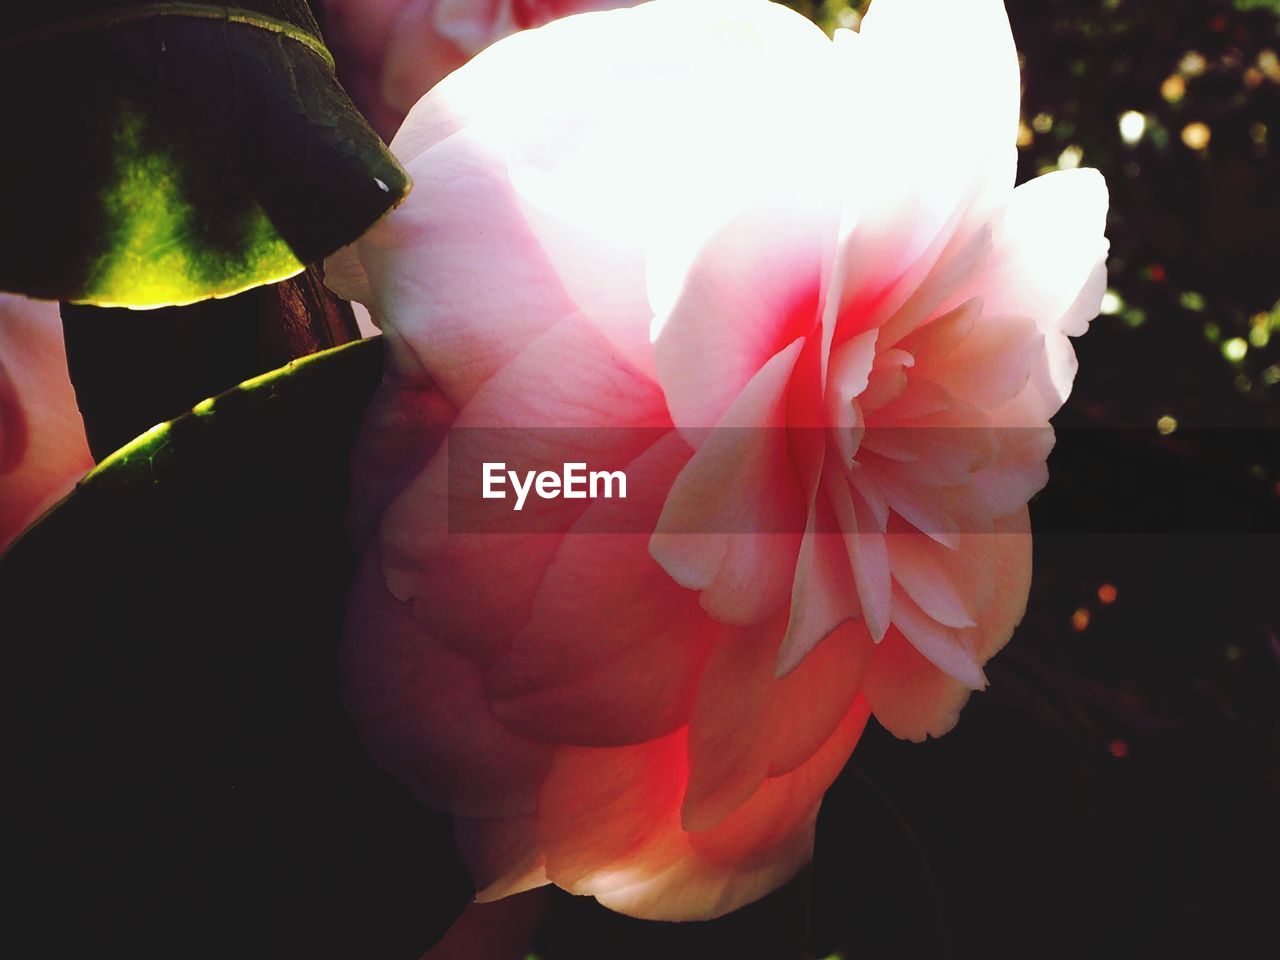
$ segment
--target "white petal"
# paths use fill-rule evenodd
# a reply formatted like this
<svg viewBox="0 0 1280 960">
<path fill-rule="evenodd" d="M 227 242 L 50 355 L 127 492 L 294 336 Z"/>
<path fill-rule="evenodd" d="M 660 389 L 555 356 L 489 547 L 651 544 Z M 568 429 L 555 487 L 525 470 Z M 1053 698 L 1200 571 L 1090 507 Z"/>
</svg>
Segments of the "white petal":
<svg viewBox="0 0 1280 960">
<path fill-rule="evenodd" d="M 1105 260 L 1109 246 L 1104 234 L 1109 197 L 1104 179 L 1095 169 L 1058 171 L 1029 181 L 1014 190 L 1003 222 L 997 231 L 991 266 L 969 294 L 983 297 L 986 313 L 1033 317 L 1044 333 L 1056 332 L 1074 336 L 1084 333 L 1090 320 L 1097 314 L 1105 287 Z"/>
</svg>

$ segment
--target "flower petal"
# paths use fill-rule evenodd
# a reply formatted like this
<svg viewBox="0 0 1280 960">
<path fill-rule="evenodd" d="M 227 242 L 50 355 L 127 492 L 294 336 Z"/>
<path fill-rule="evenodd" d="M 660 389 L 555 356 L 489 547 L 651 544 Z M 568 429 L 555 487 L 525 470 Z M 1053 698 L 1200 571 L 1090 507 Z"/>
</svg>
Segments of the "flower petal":
<svg viewBox="0 0 1280 960">
<path fill-rule="evenodd" d="M 787 773 L 765 780 L 750 798 L 710 830 L 690 833 L 680 829 L 681 796 L 687 776 L 685 731 L 647 744 L 602 751 L 571 747 L 562 752 L 543 790 L 540 811 L 541 834 L 547 854 L 547 877 L 572 892 L 595 895 L 605 906 L 645 919 L 690 920 L 715 918 L 761 897 L 791 878 L 811 857 L 814 823 L 821 797 L 844 764 L 860 736 L 869 713 L 865 700 L 858 696 L 831 735 L 808 760 Z"/>
<path fill-rule="evenodd" d="M 653 556 L 679 584 L 701 592 L 702 606 L 720 622 L 747 625 L 769 617 L 787 600 L 800 542 L 800 519 L 805 508 L 787 448 L 786 389 L 805 340 L 797 340 L 773 356 L 747 385 L 674 482 L 649 546 Z"/>
<path fill-rule="evenodd" d="M 39 515 L 72 490 L 77 479 L 93 466 L 83 424 L 68 373 L 58 303 L 36 301 L 0 292 L 0 550 Z"/>
<path fill-rule="evenodd" d="M 537 823 L 534 817 L 512 817 L 500 819 L 479 819 L 460 817 L 455 819 L 455 844 L 477 887 L 476 901 L 482 903 L 493 902 L 546 884 L 545 860 L 538 840 Z"/>
<path fill-rule="evenodd" d="M 822 264 L 835 239 L 834 206 L 829 203 L 807 211 L 789 199 L 777 208 L 762 205 L 728 222 L 706 243 L 691 266 L 678 272 L 684 281 L 668 308 L 656 303 L 653 339 L 656 370 L 675 423 L 680 429 L 717 425 L 747 384 L 772 356 L 794 341 L 810 334 L 816 321 Z"/>
<path fill-rule="evenodd" d="M 466 402 L 498 370 L 576 309 L 522 214 L 506 173 L 505 158 L 474 128 L 458 132 L 406 165 L 419 191 L 431 196 L 431 203 L 405 205 L 372 229 L 355 246 L 360 261 L 377 296 L 367 305 L 383 330 L 397 332 L 423 369 L 456 405 Z M 334 262 L 348 272 L 350 257 Z M 361 295 L 359 284 L 343 293 Z"/>
<path fill-rule="evenodd" d="M 1105 263 L 1109 245 L 1104 235 L 1108 198 L 1106 183 L 1095 169 L 1056 171 L 1023 184 L 1014 191 L 1004 220 L 997 233 L 991 266 L 969 293 L 982 297 L 989 313 L 1033 317 L 1046 339 L 1043 361 L 1031 372 L 1042 399 L 1041 415 L 1050 417 L 1068 397 L 1076 369 L 1075 355 L 1066 337 L 1082 335 L 1099 309 L 1106 286 Z"/>
<path fill-rule="evenodd" d="M 566 462 L 590 462 L 594 469 L 618 470 L 640 455 L 666 421 L 664 403 L 655 385 L 621 362 L 604 338 L 579 315 L 566 318 L 529 346 L 486 383 L 454 421 L 446 445 L 388 508 L 380 528 L 383 568 L 393 595 L 414 601 L 415 616 L 439 639 L 480 662 L 493 663 L 528 620 L 538 586 L 562 539 L 586 508 L 586 501 L 529 499 L 521 513 L 496 514 L 503 502 L 483 498 L 480 481 L 486 461 L 557 470 Z"/>
<path fill-rule="evenodd" d="M 890 533 L 886 538 L 894 580 L 924 614 L 945 626 L 960 628 L 976 626 L 978 614 L 990 600 L 993 577 L 992 537 L 985 534 L 960 534 L 956 549 L 949 549 L 918 533 Z"/>
<path fill-rule="evenodd" d="M 538 790 L 552 757 L 552 748 L 512 733 L 493 717 L 485 693 L 480 666 L 434 640 L 413 617 L 408 605 L 395 599 L 385 587 L 376 548 L 365 553 L 348 607 L 344 653 L 344 699 L 366 746 L 378 763 L 403 780 L 422 801 L 470 817 L 495 817 L 534 813 Z"/>
<path fill-rule="evenodd" d="M 752 795 L 766 779 L 790 772 L 809 760 L 837 728 L 856 698 L 874 646 L 862 625 L 848 624 L 828 634 L 790 674 L 780 680 L 773 673 L 782 623 L 776 622 L 731 633 L 720 643 L 706 666 L 690 726 L 689 743 L 690 778 L 682 810 L 682 824 L 685 830 L 702 831 L 714 828 Z"/>
<path fill-rule="evenodd" d="M 679 30 L 671 30 L 672 0 L 661 0 L 632 9 L 564 19 L 539 30 L 541 59 L 533 72 L 506 80 L 519 89 L 501 127 L 509 136 L 510 177 L 523 201 L 523 209 L 574 300 L 628 359 L 647 372 L 652 371 L 647 270 L 651 256 L 666 257 L 673 248 L 688 256 L 720 224 L 758 197 L 762 184 L 779 183 L 825 125 L 813 122 L 819 106 L 789 95 L 809 79 L 820 87 L 830 45 L 821 31 L 803 17 L 779 5 L 756 2 L 679 3 Z M 614 17 L 618 29 L 600 30 L 600 17 Z M 761 114 L 776 118 L 769 124 L 758 123 Z"/>
<path fill-rule="evenodd" d="M 561 543 L 538 588 L 530 619 L 489 673 L 486 687 L 496 715 L 512 728 L 538 738 L 569 744 L 614 746 L 656 739 L 687 723 L 706 656 L 723 631 L 699 606 L 697 595 L 679 586 L 649 555 L 647 535 L 617 531 L 651 529 L 662 506 L 662 496 L 690 454 L 674 430 L 626 468 L 630 489 L 628 500 L 595 500 Z"/>
<path fill-rule="evenodd" d="M 859 616 L 858 595 L 844 536 L 837 524 L 832 506 L 826 494 L 814 497 L 795 568 L 788 622 L 778 653 L 775 669 L 777 677 L 786 677 L 825 638 L 842 624 Z M 834 483 L 843 483 L 838 477 Z"/>
<path fill-rule="evenodd" d="M 1020 84 L 1017 57 L 1002 0 L 975 0 L 961 4 L 937 0 L 878 0 L 863 20 L 856 43 L 839 36 L 836 47 L 847 73 L 845 88 L 868 91 L 859 105 L 859 149 L 854 155 L 858 175 L 851 178 L 841 247 L 835 272 L 845 337 L 884 324 L 903 310 L 883 344 L 886 348 L 929 315 L 931 305 L 940 302 L 987 255 L 987 223 L 1003 206 L 1014 184 Z"/>
<path fill-rule="evenodd" d="M 887 518 L 879 519 L 867 504 L 864 494 L 857 486 L 836 480 L 828 484 L 825 489 L 840 528 L 844 535 L 845 547 L 854 577 L 862 619 L 873 640 L 878 643 L 884 636 L 890 624 L 892 591 L 891 568 L 885 533 Z M 853 477 L 858 477 L 866 471 L 853 471 Z"/>
<path fill-rule="evenodd" d="M 1005 217 L 996 234 L 992 264 L 969 295 L 980 296 L 988 313 L 1033 317 L 1044 331 L 1056 330 L 1071 336 L 1081 335 L 1097 311 L 1097 304 L 1075 304 L 1080 294 L 1106 256 L 1109 242 L 1103 237 L 1109 198 L 1105 182 L 1096 170 L 1080 169 L 1053 172 L 1022 184 L 1013 192 Z"/>
<path fill-rule="evenodd" d="M 967 685 L 954 679 L 925 658 L 897 629 L 893 627 L 878 646 L 866 679 L 864 691 L 876 719 L 894 736 L 918 742 L 944 735 L 954 727 L 972 691 Z"/>
<path fill-rule="evenodd" d="M 935 666 L 971 690 L 985 689 L 987 682 L 980 665 L 966 647 L 957 631 L 934 620 L 926 614 L 903 592 L 895 592 L 893 599 L 893 623 L 916 649 Z"/>
<path fill-rule="evenodd" d="M 942 0 L 882 0 L 870 10 L 860 26 L 861 68 L 874 82 L 867 95 L 874 117 L 866 122 L 883 124 L 867 141 L 890 184 L 903 184 L 919 198 L 918 235 L 927 243 L 950 218 L 958 204 L 970 196 L 973 186 L 998 177 L 990 186 L 997 197 L 1012 188 L 1012 168 L 1005 165 L 1014 155 L 1019 113 L 1020 78 L 1016 51 L 1003 0 L 970 0 L 962 5 Z M 944 144 L 949 154 L 940 163 L 936 145 Z M 885 193 L 885 199 L 897 206 L 901 197 Z"/>
<path fill-rule="evenodd" d="M 971 684 L 953 678 L 920 653 L 895 625 L 877 647 L 865 679 L 864 692 L 878 721 L 897 737 L 917 741 L 943 735 L 954 726 L 971 691 Z M 978 627 L 958 632 L 960 641 L 972 662 L 980 665 L 997 652 L 1009 638 L 1025 609 L 1030 584 L 1031 542 L 1026 507 L 994 522 L 995 533 L 983 534 L 995 541 L 994 579 L 990 602 L 980 615 Z"/>
</svg>

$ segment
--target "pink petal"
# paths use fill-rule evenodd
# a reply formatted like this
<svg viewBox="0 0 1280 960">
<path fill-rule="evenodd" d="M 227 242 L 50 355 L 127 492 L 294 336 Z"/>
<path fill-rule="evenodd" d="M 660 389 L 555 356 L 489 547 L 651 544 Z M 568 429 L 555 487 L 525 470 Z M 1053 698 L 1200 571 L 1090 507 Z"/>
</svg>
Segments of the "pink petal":
<svg viewBox="0 0 1280 960">
<path fill-rule="evenodd" d="M 403 112 L 390 109 L 381 96 L 381 74 L 395 19 L 405 6 L 416 6 L 420 0 L 323 0 L 325 39 L 337 62 L 342 83 L 357 105 L 384 139 L 390 139 L 403 116 Z"/>
<path fill-rule="evenodd" d="M 809 760 L 833 733 L 854 702 L 874 646 L 865 630 L 852 623 L 828 634 L 790 674 L 779 680 L 773 672 L 782 624 L 777 622 L 726 635 L 707 665 L 690 725 L 689 744 L 690 777 L 682 811 L 682 826 L 689 831 L 710 830 L 753 795 L 765 779 L 787 773 Z"/>
<path fill-rule="evenodd" d="M 1083 334 L 1099 309 L 1106 286 L 1105 262 L 1109 245 L 1103 234 L 1109 200 L 1105 183 L 1098 171 L 1082 169 L 1055 172 L 1021 185 L 1014 191 L 1005 219 L 997 234 L 991 268 L 975 283 L 971 293 L 982 297 L 990 313 L 1032 317 L 1046 337 L 1044 360 L 1031 374 L 1042 399 L 1041 412 L 1046 419 L 1066 400 L 1076 371 L 1074 352 L 1065 337 Z"/>
<path fill-rule="evenodd" d="M 957 631 L 938 622 L 923 612 L 905 593 L 895 592 L 893 599 L 893 622 L 912 646 L 936 667 L 971 690 L 985 689 L 987 682 L 980 665 L 966 647 Z"/>
<path fill-rule="evenodd" d="M 1028 510 L 1024 507 L 993 522 L 993 533 L 987 534 L 994 542 L 994 581 L 990 604 L 979 614 L 977 627 L 963 631 L 966 644 L 983 663 L 1000 650 L 1009 640 L 1025 612 L 1031 583 L 1032 563 L 1032 543 Z"/>
<path fill-rule="evenodd" d="M 58 305 L 0 293 L 0 549 L 48 508 L 71 491 L 78 479 L 93 466 L 74 391 L 68 373 Z"/>
<path fill-rule="evenodd" d="M 576 893 L 597 893 L 632 877 L 664 869 L 685 853 L 680 830 L 671 828 L 687 781 L 686 732 L 683 728 L 663 738 L 634 746 L 607 748 L 571 747 L 561 749 L 542 789 L 539 814 L 539 837 L 547 854 L 547 877 L 559 886 Z"/>
<path fill-rule="evenodd" d="M 377 297 L 367 305 L 385 332 L 398 334 L 427 374 L 455 405 L 465 403 L 503 366 L 576 309 L 520 211 L 501 156 L 473 129 L 459 132 L 406 165 L 417 190 L 433 198 L 430 203 L 407 203 L 371 230 L 355 247 Z M 359 288 L 339 292 L 359 295 Z"/>
<path fill-rule="evenodd" d="M 383 569 L 394 595 L 414 602 L 415 616 L 439 639 L 481 662 L 493 663 L 528 620 L 537 588 L 562 539 L 585 509 L 587 501 L 530 498 L 521 513 L 508 512 L 511 501 L 485 500 L 480 486 L 484 462 L 503 462 L 514 468 L 561 469 L 564 462 L 587 462 L 595 469 L 619 470 L 651 445 L 665 421 L 665 407 L 656 386 L 622 363 L 593 326 L 576 315 L 564 319 L 513 359 L 474 396 L 452 426 L 447 443 L 387 510 L 380 528 Z"/>
<path fill-rule="evenodd" d="M 883 460 L 902 467 L 900 473 L 909 472 L 911 481 L 923 487 L 963 486 L 970 482 L 974 474 L 995 462 L 1000 450 L 1000 436 L 983 412 L 921 376 L 913 376 L 900 396 L 877 412 L 864 434 L 862 450 L 877 457 L 863 456 L 860 464 L 867 466 Z M 880 470 L 882 477 L 888 477 L 887 471 Z"/>
<path fill-rule="evenodd" d="M 859 490 L 836 479 L 825 485 L 824 491 L 829 498 L 839 528 L 843 531 L 845 548 L 854 578 L 862 619 L 873 640 L 878 643 L 889 627 L 891 618 L 891 566 L 884 532 L 888 517 L 877 518 Z M 865 471 L 853 471 L 854 478 Z"/>
<path fill-rule="evenodd" d="M 778 653 L 775 670 L 778 677 L 785 677 L 826 637 L 840 625 L 859 616 L 858 595 L 844 536 L 836 525 L 836 520 L 828 496 L 817 496 L 811 505 L 809 519 L 796 563 L 788 622 Z"/>
<path fill-rule="evenodd" d="M 919 235 L 932 237 L 960 202 L 968 198 L 974 185 L 985 183 L 995 170 L 1008 179 L 988 186 L 997 194 L 1012 187 L 1012 168 L 1003 166 L 1014 154 L 1019 112 L 1020 78 L 1016 51 L 1002 0 L 972 0 L 960 5 L 943 0 L 895 0 L 871 9 L 860 27 L 862 69 L 875 81 L 866 98 L 875 114 L 867 122 L 884 124 L 867 142 L 893 184 L 906 184 L 915 189 L 920 201 Z M 876 183 L 888 200 L 894 188 Z M 947 156 L 937 157 L 938 144 L 945 145 Z"/>
<path fill-rule="evenodd" d="M 1018 512 L 1048 481 L 1047 457 L 1053 448 L 1055 440 L 1053 428 L 1042 420 L 1043 407 L 1040 395 L 1033 382 L 1020 395 L 1019 399 L 995 412 L 992 417 L 1002 424 L 997 431 L 1000 447 L 997 461 L 974 475 L 974 484 L 994 516 L 1002 516 Z"/>
<path fill-rule="evenodd" d="M 811 333 L 817 318 L 818 294 L 822 262 L 835 239 L 834 204 L 815 210 L 796 210 L 794 201 L 776 208 L 763 204 L 728 222 L 707 242 L 691 266 L 680 273 L 684 283 L 669 308 L 654 320 L 654 353 L 657 373 L 675 424 L 681 428 L 712 426 L 719 423 L 744 388 L 767 361 L 790 343 Z"/>
<path fill-rule="evenodd" d="M 711 860 L 729 864 L 740 858 L 744 849 L 766 849 L 774 844 L 783 843 L 798 830 L 804 831 L 811 824 L 822 796 L 843 767 L 864 728 L 870 712 L 865 699 L 858 695 L 820 748 L 803 763 L 787 772 L 768 779 L 753 796 L 713 830 L 689 834 L 693 847 Z"/>
<path fill-rule="evenodd" d="M 1095 169 L 1057 171 L 1020 185 L 1013 193 L 1002 224 L 997 231 L 991 268 L 976 284 L 970 295 L 981 296 L 989 313 L 1033 317 L 1044 331 L 1057 330 L 1073 336 L 1082 334 L 1097 311 L 1098 303 L 1077 303 L 1077 299 L 1107 255 L 1108 243 L 1103 235 L 1109 198 L 1104 180 Z"/>
<path fill-rule="evenodd" d="M 753 628 L 729 630 L 717 645 L 702 676 L 689 729 L 689 782 L 682 808 L 682 827 L 685 831 L 710 829 L 749 798 L 769 774 L 770 754 L 757 739 L 769 714 L 769 698 L 777 684 L 772 672 L 781 628 L 779 619 Z"/>
<path fill-rule="evenodd" d="M 1002 1 L 988 0 L 957 4 L 939 0 L 898 0 L 874 6 L 864 19 L 856 43 L 850 38 L 835 45 L 848 70 L 843 88 L 867 91 L 859 105 L 859 150 L 854 154 L 857 171 L 847 197 L 847 226 L 836 270 L 845 336 L 884 324 L 903 311 L 881 346 L 888 346 L 915 326 L 985 257 L 987 223 L 1003 206 L 1013 186 L 1019 104 L 1018 62 Z"/>
<path fill-rule="evenodd" d="M 670 29 L 670 4 L 659 4 L 559 21 L 538 32 L 542 58 L 535 70 L 501 79 L 506 86 L 519 87 L 512 110 L 501 125 L 509 137 L 510 172 L 527 217 L 578 306 L 633 364 L 651 373 L 649 265 L 689 258 L 717 227 L 789 178 L 799 158 L 823 154 L 818 105 L 789 95 L 809 83 L 823 84 L 830 61 L 830 43 L 812 23 L 777 4 L 682 4 L 679 30 Z M 602 29 L 603 17 L 611 17 L 613 29 Z M 758 123 L 762 114 L 777 119 L 769 124 Z"/>
<path fill-rule="evenodd" d="M 895 736 L 918 741 L 943 735 L 954 726 L 978 676 L 969 676 L 967 682 L 955 679 L 920 653 L 896 626 L 877 647 L 864 684 L 864 692 L 877 719 Z M 978 616 L 978 626 L 953 633 L 948 643 L 957 640 L 971 662 L 980 666 L 1007 642 L 1026 607 L 1031 571 L 1031 541 L 1026 507 L 1011 516 L 994 521 L 994 534 L 982 534 L 994 540 L 993 582 L 990 601 Z M 973 669 L 958 656 L 959 674 L 969 673 Z M 950 658 L 954 648 L 940 651 Z"/>
<path fill-rule="evenodd" d="M 868 322 L 881 327 L 881 343 L 885 346 L 893 345 L 913 333 L 941 311 L 942 307 L 968 286 L 990 257 L 992 246 L 990 226 L 984 222 L 973 223 L 977 216 L 973 208 L 981 202 L 988 204 L 994 203 L 975 188 L 969 197 L 962 201 L 940 229 L 932 244 L 918 255 L 896 282 L 893 288 L 877 305 Z"/>
<path fill-rule="evenodd" d="M 456 410 L 433 384 L 423 385 L 424 378 L 395 378 L 387 369 L 382 385 L 366 409 L 352 454 L 352 486 L 348 524 L 354 544 L 362 550 L 376 535 L 378 524 L 389 505 L 425 469 L 442 445 L 449 425 L 457 416 Z"/>
<path fill-rule="evenodd" d="M 971 692 L 970 688 L 939 669 L 912 646 L 897 629 L 891 629 L 877 648 L 864 685 L 864 693 L 877 720 L 890 732 L 900 738 L 920 742 L 930 737 L 940 737 L 954 727 Z"/>
<path fill-rule="evenodd" d="M 594 895 L 606 906 L 646 919 L 689 920 L 718 917 L 766 894 L 794 875 L 811 856 L 814 821 L 822 795 L 843 766 L 864 728 L 869 709 L 859 696 L 824 743 L 808 760 L 786 774 L 765 780 L 752 796 L 711 830 L 689 833 L 680 828 L 681 795 L 687 778 L 686 739 L 683 731 L 647 744 L 608 750 L 572 747 L 562 751 L 541 795 L 540 825 L 547 856 L 547 877 L 570 891 Z"/>
<path fill-rule="evenodd" d="M 788 773 L 765 781 L 752 797 L 712 830 L 685 834 L 688 851 L 665 871 L 596 894 L 604 905 L 636 916 L 667 920 L 707 919 L 722 915 L 767 894 L 793 877 L 812 857 L 813 829 L 822 795 L 840 771 L 865 727 L 868 711 L 863 698 L 858 698 L 820 749 L 803 764 Z"/>
<path fill-rule="evenodd" d="M 1028 317 L 994 314 L 980 301 L 972 298 L 954 312 L 930 323 L 905 340 L 902 347 L 911 352 L 917 361 L 912 374 L 942 387 L 956 398 L 989 414 L 1015 398 L 1029 381 L 1033 367 L 1043 353 L 1045 337 Z M 963 324 L 968 330 L 961 336 L 956 324 Z"/>
<path fill-rule="evenodd" d="M 918 533 L 890 533 L 886 538 L 894 580 L 925 615 L 945 626 L 959 628 L 975 626 L 979 614 L 990 600 L 993 587 L 994 539 L 988 534 L 961 534 L 955 549 L 949 549 Z"/>
<path fill-rule="evenodd" d="M 877 353 L 865 388 L 858 398 L 859 405 L 865 417 L 869 418 L 880 408 L 895 400 L 906 388 L 908 380 L 907 370 L 914 366 L 915 361 L 912 355 L 902 350 L 891 348 Z"/>
<path fill-rule="evenodd" d="M 863 469 L 869 472 L 874 471 L 880 490 L 894 513 L 918 530 L 945 546 L 954 548 L 962 528 L 962 520 L 972 515 L 973 492 L 964 487 L 933 487 L 917 480 L 912 465 L 868 455 L 863 457 Z"/>
<path fill-rule="evenodd" d="M 538 839 L 537 823 L 534 817 L 512 817 L 500 819 L 478 819 L 459 817 L 455 819 L 455 844 L 477 887 L 476 901 L 482 903 L 493 902 L 546 884 L 545 860 Z"/>
<path fill-rule="evenodd" d="M 867 389 L 875 360 L 875 349 L 878 331 L 873 330 L 850 339 L 841 345 L 831 354 L 829 366 L 830 375 L 827 386 L 828 413 L 842 465 L 851 466 L 862 438 L 864 424 L 859 398 Z"/>
<path fill-rule="evenodd" d="M 614 530 L 651 529 L 662 506 L 662 496 L 690 454 L 687 447 L 673 431 L 628 467 L 629 499 L 594 501 L 562 541 L 539 586 L 529 622 L 488 674 L 487 689 L 495 714 L 509 726 L 531 736 L 562 743 L 607 746 L 635 743 L 660 737 L 687 723 L 706 657 L 724 630 L 699 607 L 697 595 L 676 584 L 648 554 L 648 536 Z"/>
<path fill-rule="evenodd" d="M 653 556 L 679 584 L 701 592 L 703 608 L 719 621 L 741 625 L 756 623 L 772 614 L 786 601 L 800 541 L 799 520 L 805 509 L 787 446 L 786 388 L 805 341 L 797 340 L 771 358 L 750 382 L 674 482 L 649 546 Z"/>
<path fill-rule="evenodd" d="M 380 573 L 377 550 L 365 553 L 348 608 L 344 657 L 344 699 L 359 728 L 363 742 L 378 763 L 400 778 L 425 802 L 468 817 L 495 817 L 534 813 L 538 789 L 552 758 L 553 748 L 512 733 L 494 718 L 485 695 L 482 668 L 436 641 L 414 620 L 408 605 L 395 599 L 387 590 Z"/>
</svg>

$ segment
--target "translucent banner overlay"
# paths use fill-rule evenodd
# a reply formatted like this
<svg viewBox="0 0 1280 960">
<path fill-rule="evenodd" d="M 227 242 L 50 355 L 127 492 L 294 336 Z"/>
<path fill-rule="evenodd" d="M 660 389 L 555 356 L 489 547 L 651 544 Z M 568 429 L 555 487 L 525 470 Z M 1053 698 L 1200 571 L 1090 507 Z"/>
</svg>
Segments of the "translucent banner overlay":
<svg viewBox="0 0 1280 960">
<path fill-rule="evenodd" d="M 1280 431 L 1212 428 L 1183 429 L 1167 437 L 1155 429 L 1065 428 L 882 427 L 840 434 L 827 428 L 713 429 L 684 433 L 664 428 L 454 428 L 429 470 L 447 506 L 447 531 L 456 534 L 596 534 L 625 533 L 786 534 L 851 532 L 846 501 L 852 499 L 867 530 L 937 535 L 990 532 L 992 520 L 1027 492 L 1045 484 L 1030 500 L 1033 528 L 1037 533 L 1280 533 Z"/>
</svg>

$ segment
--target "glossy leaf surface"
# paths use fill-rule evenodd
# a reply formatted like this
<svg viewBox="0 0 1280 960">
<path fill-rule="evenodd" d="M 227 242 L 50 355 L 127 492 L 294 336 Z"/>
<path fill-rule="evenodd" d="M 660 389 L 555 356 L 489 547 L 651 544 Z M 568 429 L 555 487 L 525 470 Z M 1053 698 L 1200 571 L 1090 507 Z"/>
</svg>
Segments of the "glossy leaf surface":
<svg viewBox="0 0 1280 960">
<path fill-rule="evenodd" d="M 352 958 L 414 960 L 441 935 L 472 892 L 453 851 L 448 819 L 431 814 L 366 757 L 338 698 L 338 640 L 353 561 L 344 530 L 347 460 L 359 418 L 380 374 L 380 342 L 368 341 L 315 355 L 198 406 L 108 458 L 58 507 L 0 558 L 7 870 L 14 878 L 2 944 L 26 957 L 123 956 L 134 958 Z"/>
<path fill-rule="evenodd" d="M 0 288 L 33 296 L 110 306 L 156 307 L 224 296 L 286 278 L 354 239 L 403 198 L 410 186 L 407 176 L 343 92 L 308 6 L 298 0 L 252 0 L 232 6 L 170 2 L 129 3 L 107 0 L 54 0 L 23 6 L 0 21 L 0 109 L 5 119 L 5 149 L 0 152 Z"/>
</svg>

